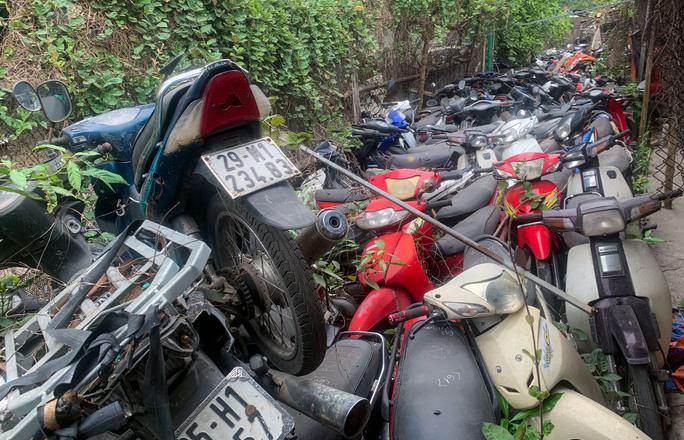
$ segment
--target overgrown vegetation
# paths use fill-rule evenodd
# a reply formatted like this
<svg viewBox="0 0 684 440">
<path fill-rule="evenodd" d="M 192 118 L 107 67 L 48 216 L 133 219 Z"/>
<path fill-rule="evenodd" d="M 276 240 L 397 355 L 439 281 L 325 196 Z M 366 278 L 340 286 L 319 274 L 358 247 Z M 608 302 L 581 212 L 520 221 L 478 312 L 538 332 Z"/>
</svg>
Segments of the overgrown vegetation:
<svg viewBox="0 0 684 440">
<path fill-rule="evenodd" d="M 0 33 L 0 82 L 0 132 L 10 140 L 31 129 L 45 124 L 39 117 L 17 109 L 7 93 L 14 81 L 25 78 L 35 82 L 55 77 L 66 82 L 74 94 L 74 120 L 116 108 L 150 101 L 161 78 L 158 70 L 175 54 L 186 53 L 185 67 L 224 57 L 232 59 L 250 71 L 251 78 L 275 98 L 275 110 L 286 118 L 292 129 L 322 133 L 342 126 L 343 94 L 350 89 L 352 71 L 356 71 L 360 82 L 390 74 L 389 63 L 407 66 L 414 73 L 418 72 L 421 59 L 427 67 L 429 47 L 441 44 L 479 47 L 486 32 L 496 31 L 501 54 L 518 57 L 542 49 L 540 45 L 562 34 L 566 28 L 555 19 L 544 25 L 519 27 L 518 23 L 530 16 L 541 18 L 558 11 L 558 1 L 496 0 L 408 0 L 401 2 L 358 0 L 236 0 L 228 2 L 209 0 L 96 0 L 89 2 L 78 0 L 0 0 Z M 502 43 L 515 38 L 514 45 Z"/>
</svg>

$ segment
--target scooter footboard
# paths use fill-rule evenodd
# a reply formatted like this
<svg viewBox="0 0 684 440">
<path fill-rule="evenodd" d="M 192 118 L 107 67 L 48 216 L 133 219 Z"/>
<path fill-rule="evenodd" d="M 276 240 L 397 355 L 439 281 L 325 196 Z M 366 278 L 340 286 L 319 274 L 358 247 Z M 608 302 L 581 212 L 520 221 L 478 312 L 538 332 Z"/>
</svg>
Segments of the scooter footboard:
<svg viewBox="0 0 684 440">
<path fill-rule="evenodd" d="M 482 375 L 471 346 L 462 330 L 451 323 L 430 325 L 420 330 L 413 339 L 407 337 L 400 362 L 393 399 L 393 409 L 391 417 L 392 440 L 481 439 L 482 422 L 495 422 L 495 413 L 490 391 Z"/>
<path fill-rule="evenodd" d="M 645 440 L 650 438 L 629 422 L 606 407 L 570 389 L 556 389 L 563 394 L 553 409 L 544 415 L 544 421 L 550 421 L 554 426 L 553 430 L 545 438 L 549 440 L 587 439 L 596 440 L 614 440 L 618 439 Z M 539 423 L 539 418 L 533 418 L 532 424 Z"/>
</svg>

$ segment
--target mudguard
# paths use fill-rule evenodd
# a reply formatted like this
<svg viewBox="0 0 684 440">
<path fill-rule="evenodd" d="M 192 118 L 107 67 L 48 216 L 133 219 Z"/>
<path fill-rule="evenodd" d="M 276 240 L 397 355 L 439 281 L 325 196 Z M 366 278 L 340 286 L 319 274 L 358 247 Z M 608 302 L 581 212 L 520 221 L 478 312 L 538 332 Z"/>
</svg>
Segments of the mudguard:
<svg viewBox="0 0 684 440">
<path fill-rule="evenodd" d="M 364 299 L 357 309 L 349 326 L 349 331 L 369 331 L 380 322 L 391 314 L 406 309 L 413 302 L 409 293 L 403 289 L 397 288 L 381 287 L 381 288 L 371 291 Z"/>
<path fill-rule="evenodd" d="M 613 354 L 619 351 L 623 354 L 628 363 L 633 365 L 646 364 L 650 363 L 650 352 L 658 351 L 658 330 L 653 319 L 647 299 L 634 296 L 613 298 L 608 297 L 599 300 L 592 306 L 596 308 L 597 313 L 594 317 L 593 330 L 596 334 L 596 338 L 604 352 Z"/>
<path fill-rule="evenodd" d="M 495 422 L 495 405 L 491 398 L 493 394 L 488 387 L 476 359 L 472 348 L 462 330 L 452 323 L 428 325 L 417 333 L 414 339 L 407 338 L 398 370 L 393 399 L 393 407 L 391 417 L 391 439 L 396 440 L 453 440 L 482 439 L 482 422 Z"/>
<path fill-rule="evenodd" d="M 241 204 L 262 222 L 279 229 L 283 230 L 300 229 L 312 225 L 316 219 L 316 215 L 300 200 L 291 184 L 285 181 L 236 199 L 236 202 Z M 229 199 L 223 187 L 200 160 L 193 173 L 201 176 Z"/>
<path fill-rule="evenodd" d="M 537 260 L 546 260 L 550 255 L 554 239 L 553 233 L 545 225 L 537 224 L 519 226 L 517 233 L 519 247 L 528 247 Z"/>
</svg>

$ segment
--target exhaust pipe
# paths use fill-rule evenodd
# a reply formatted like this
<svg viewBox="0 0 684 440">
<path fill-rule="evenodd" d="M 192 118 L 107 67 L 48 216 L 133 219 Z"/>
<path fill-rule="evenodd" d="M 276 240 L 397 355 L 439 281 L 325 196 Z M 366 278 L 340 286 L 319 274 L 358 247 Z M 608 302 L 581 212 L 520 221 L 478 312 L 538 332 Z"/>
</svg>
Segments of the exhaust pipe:
<svg viewBox="0 0 684 440">
<path fill-rule="evenodd" d="M 319 212 L 315 223 L 301 231 L 297 238 L 298 245 L 307 261 L 311 264 L 315 262 L 338 243 L 345 238 L 349 227 L 346 217 L 340 212 L 334 209 L 324 209 Z"/>
<path fill-rule="evenodd" d="M 333 429 L 347 438 L 354 438 L 361 434 L 369 419 L 371 411 L 371 406 L 368 399 L 326 386 L 310 379 L 296 377 L 270 369 L 269 374 L 274 384 L 274 396 L 287 405 L 303 413 L 313 419 Z"/>
</svg>

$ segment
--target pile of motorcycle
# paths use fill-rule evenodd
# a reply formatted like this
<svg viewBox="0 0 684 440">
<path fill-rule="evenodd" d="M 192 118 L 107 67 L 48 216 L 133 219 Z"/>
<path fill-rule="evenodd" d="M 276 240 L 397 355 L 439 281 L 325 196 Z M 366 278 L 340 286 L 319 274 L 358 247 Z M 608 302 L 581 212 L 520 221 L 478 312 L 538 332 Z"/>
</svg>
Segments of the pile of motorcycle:
<svg viewBox="0 0 684 440">
<path fill-rule="evenodd" d="M 97 168 L 118 173 L 127 183 L 110 185 L 94 179 L 96 228 L 117 236 L 106 247 L 92 247 L 83 237 L 82 204 L 65 196 L 50 214 L 39 200 L 18 192 L 0 192 L 1 261 L 29 265 L 65 282 L 66 286 L 20 327 L 5 333 L 3 379 L 0 388 L 0 439 L 360 439 L 544 438 L 555 439 L 663 439 L 669 415 L 662 384 L 667 377 L 664 355 L 670 335 L 670 294 L 660 269 L 641 236 L 649 228 L 644 219 L 680 193 L 633 195 L 628 103 L 609 78 L 588 78 L 572 70 L 575 62 L 547 60 L 530 68 L 471 76 L 434 92 L 416 109 L 411 101 L 387 103 L 387 115 L 367 116 L 351 132 L 361 145 L 351 153 L 328 142 L 303 151 L 317 159 L 318 170 L 305 178 L 273 140 L 261 134 L 260 120 L 270 111 L 268 100 L 237 64 L 224 60 L 173 75 L 180 58 L 169 63 L 154 103 L 112 111 L 71 124 L 44 142 L 74 152 L 99 152 L 102 156 Z M 49 80 L 35 86 L 23 80 L 14 87 L 15 98 L 29 111 L 42 112 L 53 128 L 69 117 L 72 98 L 63 82 Z M 333 259 L 349 282 L 330 293 L 314 286 L 312 264 Z M 304 205 L 290 183 L 302 181 L 300 192 L 314 191 L 317 214 Z M 602 364 L 590 371 L 582 357 L 601 352 Z M 361 248 L 359 257 L 351 256 L 351 240 Z"/>
</svg>

